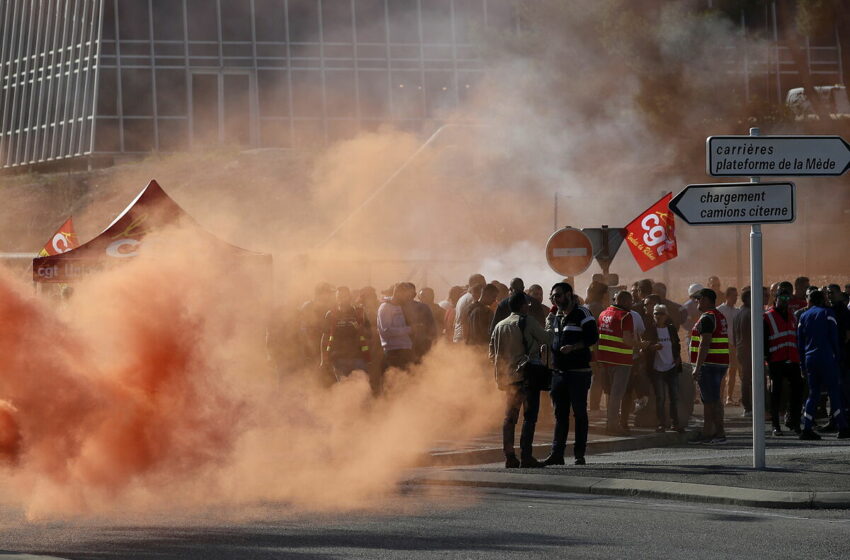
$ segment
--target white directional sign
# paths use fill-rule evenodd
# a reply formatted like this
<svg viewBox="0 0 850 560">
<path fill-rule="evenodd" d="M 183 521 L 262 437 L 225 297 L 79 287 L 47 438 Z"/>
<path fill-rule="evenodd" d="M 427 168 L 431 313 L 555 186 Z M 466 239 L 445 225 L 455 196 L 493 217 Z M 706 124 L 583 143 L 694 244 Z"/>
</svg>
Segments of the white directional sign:
<svg viewBox="0 0 850 560">
<path fill-rule="evenodd" d="M 839 136 L 813 136 L 712 136 L 707 138 L 707 172 L 713 176 L 840 176 L 850 168 L 850 146 Z"/>
<path fill-rule="evenodd" d="M 783 223 L 795 221 L 795 185 L 791 183 L 726 183 L 724 184 L 709 184 L 689 185 L 672 199 L 668 208 L 688 223 L 694 225 Z"/>
</svg>

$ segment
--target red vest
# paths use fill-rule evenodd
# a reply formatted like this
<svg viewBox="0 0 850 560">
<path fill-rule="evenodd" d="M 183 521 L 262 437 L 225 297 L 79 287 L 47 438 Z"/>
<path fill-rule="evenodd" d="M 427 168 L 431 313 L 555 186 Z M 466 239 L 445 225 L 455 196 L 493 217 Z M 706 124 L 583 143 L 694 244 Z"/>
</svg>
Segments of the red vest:
<svg viewBox="0 0 850 560">
<path fill-rule="evenodd" d="M 786 319 L 772 306 L 764 315 L 765 326 L 768 334 L 768 348 L 764 349 L 768 352 L 768 362 L 788 362 L 799 363 L 800 359 L 798 351 L 796 331 L 796 320 L 793 314 L 788 309 L 788 318 Z"/>
<path fill-rule="evenodd" d="M 715 326 L 712 336 L 710 347 L 704 363 L 708 364 L 725 365 L 729 366 L 729 350 L 728 327 L 727 322 L 724 315 L 715 309 L 712 309 L 702 314 L 695 324 L 691 332 L 690 353 L 690 359 L 691 363 L 696 363 L 701 339 L 701 335 L 699 331 L 700 319 L 707 314 L 713 316 Z"/>
<path fill-rule="evenodd" d="M 625 343 L 623 337 L 623 321 L 630 316 L 630 311 L 612 306 L 603 311 L 598 319 L 599 340 L 595 359 L 599 362 L 617 365 L 632 365 L 633 348 Z"/>
</svg>

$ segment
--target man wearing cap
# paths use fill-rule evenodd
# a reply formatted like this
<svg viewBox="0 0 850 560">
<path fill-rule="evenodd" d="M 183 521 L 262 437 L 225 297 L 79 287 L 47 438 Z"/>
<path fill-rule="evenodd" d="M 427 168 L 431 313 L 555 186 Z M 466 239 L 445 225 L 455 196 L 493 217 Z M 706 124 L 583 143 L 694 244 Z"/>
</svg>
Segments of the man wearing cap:
<svg viewBox="0 0 850 560">
<path fill-rule="evenodd" d="M 723 379 L 727 371 L 729 362 L 729 350 L 728 327 L 725 316 L 716 309 L 716 292 L 706 288 L 696 292 L 693 296 L 701 313 L 691 332 L 690 345 L 690 359 L 694 366 L 694 378 L 699 387 L 704 409 L 704 426 L 701 436 L 695 441 L 714 445 L 727 443 L 724 426 L 724 411 L 720 393 Z"/>
</svg>

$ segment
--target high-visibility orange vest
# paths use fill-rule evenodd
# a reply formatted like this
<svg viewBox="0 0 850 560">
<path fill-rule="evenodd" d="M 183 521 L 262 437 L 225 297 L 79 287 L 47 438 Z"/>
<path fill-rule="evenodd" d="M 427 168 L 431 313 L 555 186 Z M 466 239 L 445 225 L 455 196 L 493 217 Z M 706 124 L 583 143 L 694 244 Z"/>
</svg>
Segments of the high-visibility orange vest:
<svg viewBox="0 0 850 560">
<path fill-rule="evenodd" d="M 712 335 L 710 347 L 704 363 L 708 364 L 725 365 L 729 366 L 729 350 L 728 327 L 725 316 L 714 308 L 702 314 L 695 324 L 691 332 L 690 353 L 690 359 L 691 363 L 696 363 L 701 339 L 701 334 L 699 330 L 700 321 L 704 315 L 713 315 L 715 327 Z"/>
<path fill-rule="evenodd" d="M 633 347 L 625 343 L 623 336 L 624 332 L 623 321 L 630 315 L 629 311 L 615 306 L 611 306 L 600 313 L 598 321 L 599 340 L 596 353 L 597 362 L 619 365 L 632 365 L 633 357 Z"/>
<path fill-rule="evenodd" d="M 800 363 L 796 332 L 797 324 L 794 316 L 788 309 L 788 318 L 786 319 L 772 306 L 764 315 L 768 336 L 768 362 L 787 362 Z"/>
</svg>

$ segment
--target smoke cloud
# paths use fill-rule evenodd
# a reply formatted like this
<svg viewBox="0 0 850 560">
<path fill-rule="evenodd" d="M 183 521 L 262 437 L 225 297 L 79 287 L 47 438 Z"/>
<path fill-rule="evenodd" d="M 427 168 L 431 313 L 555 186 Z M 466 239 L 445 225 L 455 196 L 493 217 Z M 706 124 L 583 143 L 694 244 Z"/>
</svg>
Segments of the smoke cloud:
<svg viewBox="0 0 850 560">
<path fill-rule="evenodd" d="M 475 271 L 505 282 L 515 275 L 545 287 L 560 278 L 546 267 L 543 247 L 555 224 L 578 227 L 623 226 L 668 191 L 679 191 L 686 183 L 713 182 L 704 172 L 704 137 L 713 134 L 744 134 L 749 126 L 760 125 L 763 133 L 806 132 L 814 125 L 773 119 L 754 99 L 748 106 L 727 70 L 726 48 L 763 48 L 717 15 L 691 10 L 692 3 L 601 1 L 520 3 L 520 32 L 492 35 L 480 29 L 477 40 L 489 69 L 459 108 L 441 114 L 448 126 L 421 136 L 386 126 L 316 150 L 276 152 L 217 148 L 202 152 L 152 156 L 142 162 L 79 175 L 2 177 L 5 200 L 0 212 L 0 249 L 35 252 L 70 213 L 82 241 L 93 238 L 153 176 L 202 227 L 228 242 L 274 255 L 274 270 L 264 272 L 223 258 L 189 227 L 174 227 L 154 234 L 134 261 L 86 279 L 67 303 L 31 294 L 26 264 L 0 274 L 0 458 L 16 497 L 33 518 L 169 505 L 243 504 L 272 498 L 315 510 L 349 509 L 378 503 L 438 440 L 462 441 L 491 429 L 500 421 L 501 398 L 479 354 L 439 344 L 411 373 L 389 372 L 386 395 L 374 399 L 364 374 L 325 389 L 314 370 L 300 362 L 294 338 L 297 305 L 309 298 L 316 282 L 384 288 L 401 279 L 436 288 L 439 299 Z M 839 181 L 798 181 L 799 223 L 765 228 L 766 281 L 807 273 L 846 281 L 849 272 L 826 251 L 813 251 L 847 230 Z M 746 236 L 735 228 L 698 229 L 679 224 L 680 257 L 649 274 L 668 283 L 672 298 L 681 297 L 688 284 L 717 273 L 725 286 L 747 276 Z M 611 268 L 626 281 L 644 277 L 624 247 Z M 265 327 L 271 322 L 283 325 L 284 335 L 267 348 Z M 595 266 L 577 281 L 581 290 Z"/>
</svg>

